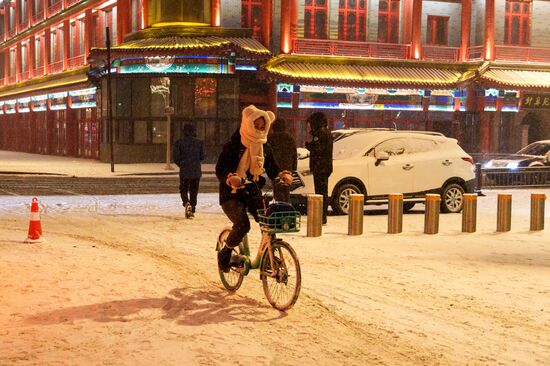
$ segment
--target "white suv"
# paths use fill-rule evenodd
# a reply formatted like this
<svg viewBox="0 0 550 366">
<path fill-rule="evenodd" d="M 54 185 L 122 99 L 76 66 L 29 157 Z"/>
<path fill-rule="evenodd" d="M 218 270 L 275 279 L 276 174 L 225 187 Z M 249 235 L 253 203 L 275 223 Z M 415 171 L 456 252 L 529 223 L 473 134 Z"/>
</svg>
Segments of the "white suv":
<svg viewBox="0 0 550 366">
<path fill-rule="evenodd" d="M 402 193 L 404 197 L 404 211 L 410 210 L 418 202 L 424 202 L 426 193 L 440 193 L 442 198 L 441 205 L 441 212 L 460 212 L 463 204 L 463 193 L 473 193 L 475 177 L 472 157 L 463 151 L 456 140 L 435 132 L 413 131 L 403 131 L 380 129 L 352 129 L 331 131 L 335 139 L 333 150 L 333 172 L 329 178 L 328 187 L 333 212 L 337 214 L 347 214 L 349 210 L 350 194 L 365 194 L 365 204 L 382 204 L 387 202 L 387 195 L 391 193 Z M 291 188 L 291 202 L 299 206 L 307 203 L 307 195 L 314 193 L 313 178 L 309 169 L 309 159 L 302 149 L 294 182 Z"/>
</svg>

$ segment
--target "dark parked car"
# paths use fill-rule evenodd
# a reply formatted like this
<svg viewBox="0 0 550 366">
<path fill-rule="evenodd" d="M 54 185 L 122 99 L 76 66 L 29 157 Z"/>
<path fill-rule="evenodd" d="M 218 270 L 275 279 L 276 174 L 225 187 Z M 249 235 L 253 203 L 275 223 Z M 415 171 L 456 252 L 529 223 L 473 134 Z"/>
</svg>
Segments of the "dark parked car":
<svg viewBox="0 0 550 366">
<path fill-rule="evenodd" d="M 532 143 L 521 149 L 517 153 L 498 158 L 491 160 L 484 164 L 483 168 L 490 169 L 502 168 L 509 169 L 515 169 L 525 167 L 541 167 L 546 165 L 550 165 L 549 158 L 550 160 L 550 140 L 545 140 Z"/>
</svg>

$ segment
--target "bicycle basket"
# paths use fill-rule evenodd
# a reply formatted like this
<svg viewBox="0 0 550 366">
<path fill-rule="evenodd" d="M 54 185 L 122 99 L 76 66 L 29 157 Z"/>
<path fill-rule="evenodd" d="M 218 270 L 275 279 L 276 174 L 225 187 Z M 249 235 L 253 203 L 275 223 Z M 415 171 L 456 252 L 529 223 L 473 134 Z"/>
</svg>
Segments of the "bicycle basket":
<svg viewBox="0 0 550 366">
<path fill-rule="evenodd" d="M 299 212 L 295 211 L 291 204 L 289 211 L 285 206 L 284 209 L 279 211 L 279 204 L 275 204 L 266 209 L 258 210 L 258 220 L 262 231 L 270 233 L 281 233 L 298 232 L 300 229 L 300 220 L 301 216 Z"/>
</svg>

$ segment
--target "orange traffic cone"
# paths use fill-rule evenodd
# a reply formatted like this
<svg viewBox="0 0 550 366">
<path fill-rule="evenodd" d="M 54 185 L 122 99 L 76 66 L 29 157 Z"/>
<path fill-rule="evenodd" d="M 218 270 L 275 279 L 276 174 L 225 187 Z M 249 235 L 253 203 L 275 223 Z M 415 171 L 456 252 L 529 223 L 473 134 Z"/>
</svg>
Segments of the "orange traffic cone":
<svg viewBox="0 0 550 366">
<path fill-rule="evenodd" d="M 35 196 L 32 200 L 31 209 L 29 228 L 28 235 L 27 239 L 25 239 L 24 243 L 39 243 L 45 241 L 42 237 L 42 231 L 40 217 L 38 202 L 38 200 Z"/>
</svg>

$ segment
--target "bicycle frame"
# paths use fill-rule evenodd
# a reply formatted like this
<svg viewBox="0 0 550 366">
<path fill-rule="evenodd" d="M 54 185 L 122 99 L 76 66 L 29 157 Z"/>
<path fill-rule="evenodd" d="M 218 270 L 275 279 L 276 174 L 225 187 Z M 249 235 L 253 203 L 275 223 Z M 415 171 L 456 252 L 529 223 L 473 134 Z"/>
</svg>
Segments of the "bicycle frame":
<svg viewBox="0 0 550 366">
<path fill-rule="evenodd" d="M 257 253 L 255 258 L 251 262 L 250 255 L 250 250 L 248 242 L 248 235 L 244 236 L 242 244 L 239 245 L 239 253 L 245 257 L 243 270 L 242 274 L 246 276 L 251 269 L 256 269 L 260 268 L 261 264 L 261 260 L 263 256 L 264 251 L 267 250 L 269 254 L 271 263 L 273 263 L 273 254 L 271 245 L 272 241 L 276 240 L 275 235 L 266 232 L 262 232 L 260 246 Z"/>
</svg>

